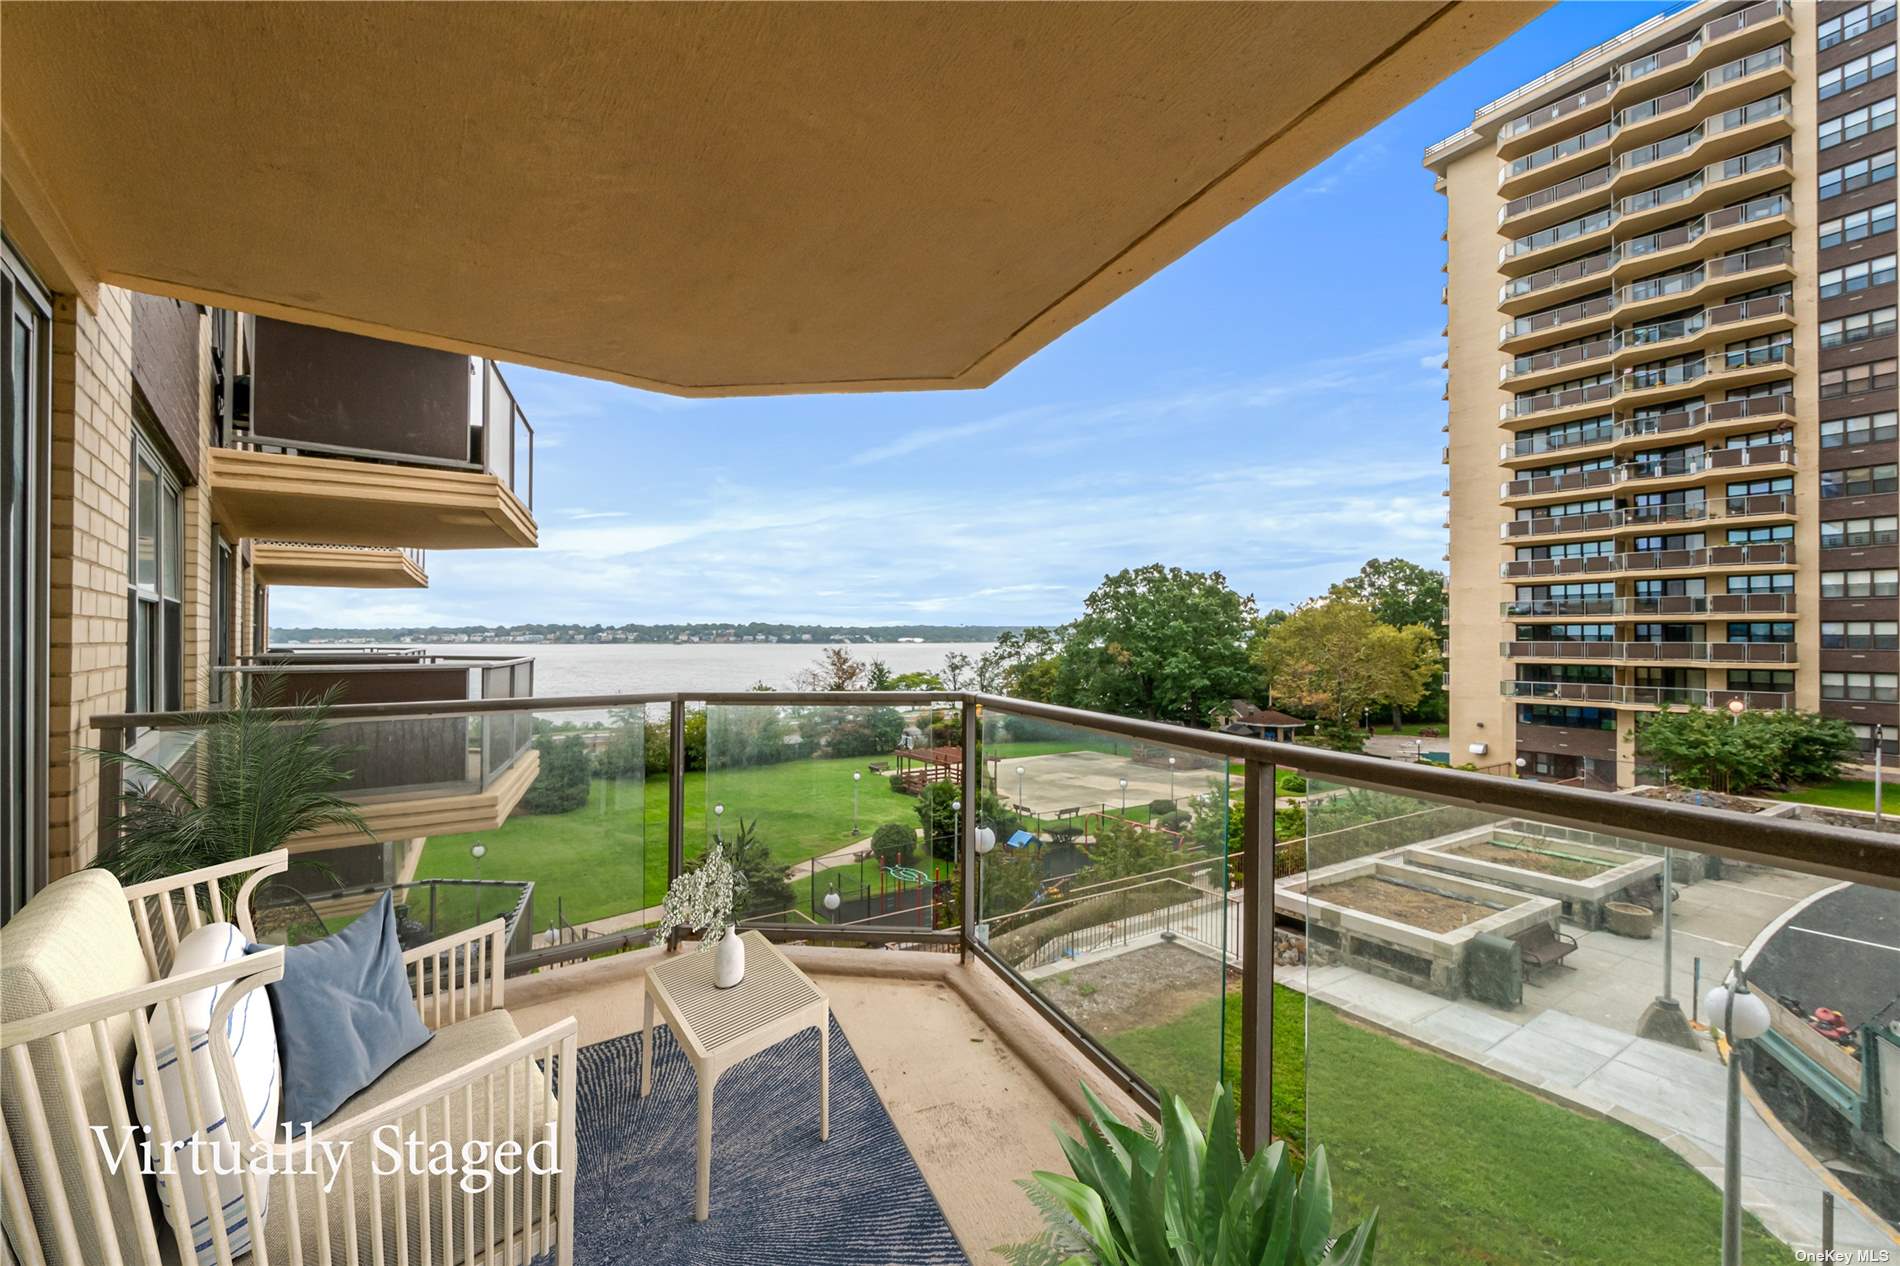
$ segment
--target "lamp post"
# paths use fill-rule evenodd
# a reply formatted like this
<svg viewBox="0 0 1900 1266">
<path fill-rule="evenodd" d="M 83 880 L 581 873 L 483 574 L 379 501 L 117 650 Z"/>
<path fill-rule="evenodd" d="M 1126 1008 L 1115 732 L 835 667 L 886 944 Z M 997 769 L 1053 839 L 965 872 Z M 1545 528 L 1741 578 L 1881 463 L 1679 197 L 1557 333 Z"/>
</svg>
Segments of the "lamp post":
<svg viewBox="0 0 1900 1266">
<path fill-rule="evenodd" d="M 476 886 L 475 897 L 475 918 L 478 925 L 481 921 L 480 915 L 481 897 L 481 864 L 487 850 L 483 843 L 476 841 L 470 846 L 470 853 L 474 866 L 474 877 Z"/>
<path fill-rule="evenodd" d="M 723 843 L 720 831 L 720 824 L 725 808 L 723 802 L 715 803 L 714 810 L 715 819 L 713 836 L 715 843 Z"/>
<path fill-rule="evenodd" d="M 852 775 L 853 785 L 853 815 L 852 834 L 854 838 L 859 834 L 859 786 L 862 776 L 862 771 L 854 771 Z"/>
<path fill-rule="evenodd" d="M 1872 731 L 1874 744 L 1874 769 L 1873 808 L 1876 830 L 1880 830 L 1883 811 L 1883 794 L 1882 789 L 1884 729 L 1883 724 L 1875 724 Z"/>
<path fill-rule="evenodd" d="M 1170 755 L 1168 759 L 1169 773 L 1169 800 L 1172 802 L 1175 798 L 1175 777 L 1176 757 Z"/>
<path fill-rule="evenodd" d="M 1519 756 L 1515 759 L 1514 764 L 1520 776 L 1527 767 L 1529 763 L 1526 757 Z"/>
<path fill-rule="evenodd" d="M 1746 709 L 1747 705 L 1739 695 L 1730 699 L 1726 706 L 1731 718 L 1732 724 L 1738 724 L 1740 717 Z"/>
<path fill-rule="evenodd" d="M 822 900 L 822 904 L 827 913 L 827 920 L 836 923 L 837 913 L 841 905 L 841 896 L 834 883 L 828 889 Z"/>
<path fill-rule="evenodd" d="M 1127 777 L 1119 778 L 1119 783 L 1121 794 L 1121 815 L 1125 820 L 1126 814 L 1127 789 L 1129 784 Z"/>
<path fill-rule="evenodd" d="M 1760 1037 L 1770 1027 L 1770 1014 L 1764 1001 L 1748 989 L 1742 962 L 1735 960 L 1730 977 L 1734 985 L 1719 984 L 1709 990 L 1703 1002 L 1712 1023 L 1718 1015 L 1722 1017 L 1721 1028 L 1729 1042 L 1723 1196 L 1721 1266 L 1741 1266 L 1740 1069 L 1739 1042 Z"/>
<path fill-rule="evenodd" d="M 1024 766 L 1018 765 L 1015 770 L 1018 778 L 1018 795 L 1017 804 L 1019 808 L 1024 807 L 1024 778 L 1025 770 Z"/>
</svg>

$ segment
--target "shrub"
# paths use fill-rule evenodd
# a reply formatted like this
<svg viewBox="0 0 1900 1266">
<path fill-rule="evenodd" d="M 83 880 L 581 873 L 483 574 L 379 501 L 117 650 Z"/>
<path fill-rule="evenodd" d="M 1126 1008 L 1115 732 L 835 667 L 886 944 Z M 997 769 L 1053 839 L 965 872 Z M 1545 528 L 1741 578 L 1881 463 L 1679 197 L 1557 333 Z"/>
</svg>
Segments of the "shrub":
<svg viewBox="0 0 1900 1266">
<path fill-rule="evenodd" d="M 1187 812 L 1178 810 L 1171 810 L 1162 814 L 1157 821 L 1159 825 L 1171 831 L 1182 831 L 1191 823 L 1193 815 Z"/>
<path fill-rule="evenodd" d="M 534 746 L 540 754 L 540 770 L 535 780 L 521 799 L 517 811 L 526 814 L 559 814 L 573 812 L 587 803 L 592 766 L 582 740 L 577 734 L 557 738 L 544 734 L 535 737 Z"/>
<path fill-rule="evenodd" d="M 1165 798 L 1157 798 L 1149 802 L 1148 808 L 1152 817 L 1159 818 L 1176 811 L 1176 805 L 1173 800 Z"/>
<path fill-rule="evenodd" d="M 917 851 L 918 841 L 914 830 L 900 823 L 886 823 L 879 826 L 871 837 L 870 847 L 881 865 L 897 864 L 906 856 Z"/>
</svg>

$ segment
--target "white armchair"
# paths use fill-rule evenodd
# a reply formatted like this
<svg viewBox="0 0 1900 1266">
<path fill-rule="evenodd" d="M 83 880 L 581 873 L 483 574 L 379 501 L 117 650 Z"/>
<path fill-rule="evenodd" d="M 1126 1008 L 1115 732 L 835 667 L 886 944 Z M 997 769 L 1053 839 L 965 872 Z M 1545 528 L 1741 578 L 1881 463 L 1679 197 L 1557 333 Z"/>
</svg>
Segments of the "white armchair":
<svg viewBox="0 0 1900 1266">
<path fill-rule="evenodd" d="M 253 1133 L 242 1111 L 227 1118 L 240 1153 L 253 1161 L 239 1177 L 248 1209 L 268 1208 L 248 1251 L 233 1252 L 220 1216 L 191 1228 L 181 1183 L 200 1182 L 208 1210 L 220 1208 L 215 1177 L 186 1175 L 168 1184 L 155 1219 L 139 1169 L 108 1164 L 95 1130 L 117 1139 L 135 1126 L 124 1084 L 133 1063 L 153 1085 L 161 1048 L 192 1049 L 181 999 L 218 986 L 208 1031 L 218 1102 L 243 1102 L 225 1022 L 249 992 L 283 978 L 284 954 L 278 949 L 168 979 L 164 974 L 182 937 L 209 922 L 229 921 L 253 938 L 249 900 L 259 881 L 287 869 L 288 855 L 280 852 L 123 889 L 104 871 L 84 871 L 48 887 L 0 933 L 0 1093 L 4 1231 L 20 1262 L 93 1266 L 160 1266 L 161 1261 L 192 1262 L 194 1252 L 162 1249 L 157 1222 L 216 1266 L 286 1262 L 298 1266 L 528 1262 L 546 1253 L 565 1266 L 572 1257 L 576 1024 L 572 1018 L 523 1037 L 503 1007 L 504 925 L 501 919 L 410 951 L 403 958 L 420 1016 L 436 1035 L 310 1132 L 290 1140 Z M 200 1108 L 209 1095 L 188 1059 L 176 1061 L 192 1125 L 166 1120 L 165 1095 L 153 1095 L 153 1155 L 164 1156 L 208 1121 Z M 453 1158 L 449 1172 L 412 1172 L 409 1159 Z M 227 915 L 223 889 L 243 877 Z"/>
</svg>

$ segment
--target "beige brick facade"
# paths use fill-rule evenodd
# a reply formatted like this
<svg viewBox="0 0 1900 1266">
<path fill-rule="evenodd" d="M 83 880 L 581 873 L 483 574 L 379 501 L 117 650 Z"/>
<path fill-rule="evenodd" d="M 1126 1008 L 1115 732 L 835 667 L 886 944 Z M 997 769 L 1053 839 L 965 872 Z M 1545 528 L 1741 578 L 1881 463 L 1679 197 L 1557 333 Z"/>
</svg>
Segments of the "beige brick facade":
<svg viewBox="0 0 1900 1266">
<path fill-rule="evenodd" d="M 48 851 L 52 878 L 86 865 L 94 855 L 99 821 L 96 762 L 75 750 L 97 743 L 89 722 L 95 714 L 124 710 L 127 684 L 127 589 L 132 431 L 131 311 L 128 293 L 105 286 L 93 311 L 68 294 L 56 298 L 53 327 L 53 368 L 50 555 Z"/>
</svg>

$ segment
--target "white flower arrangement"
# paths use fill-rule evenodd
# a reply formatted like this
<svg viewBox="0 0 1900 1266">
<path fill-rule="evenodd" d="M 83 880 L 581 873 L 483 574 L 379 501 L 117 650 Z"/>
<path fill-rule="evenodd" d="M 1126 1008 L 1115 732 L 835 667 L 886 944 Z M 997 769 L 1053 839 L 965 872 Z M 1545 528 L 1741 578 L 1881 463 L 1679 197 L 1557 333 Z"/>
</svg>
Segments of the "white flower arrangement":
<svg viewBox="0 0 1900 1266">
<path fill-rule="evenodd" d="M 710 948 L 735 929 L 732 919 L 742 881 L 724 855 L 723 842 L 715 842 L 698 867 L 680 874 L 670 885 L 664 900 L 656 939 L 663 943 L 681 928 L 701 933 L 700 949 Z"/>
</svg>

